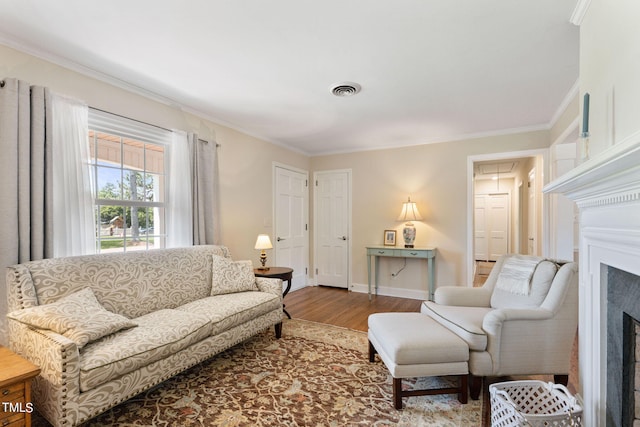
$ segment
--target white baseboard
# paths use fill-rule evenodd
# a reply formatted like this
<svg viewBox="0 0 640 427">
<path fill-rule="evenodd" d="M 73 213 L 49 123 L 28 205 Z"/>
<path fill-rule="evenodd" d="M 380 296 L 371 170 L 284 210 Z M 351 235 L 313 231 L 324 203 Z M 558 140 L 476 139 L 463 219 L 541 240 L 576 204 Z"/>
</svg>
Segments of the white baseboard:
<svg viewBox="0 0 640 427">
<path fill-rule="evenodd" d="M 405 298 L 420 300 L 428 300 L 428 292 L 419 290 L 408 289 L 392 287 L 387 287 L 379 286 L 377 295 Z M 350 290 L 354 292 L 364 293 L 368 293 L 368 284 L 359 284 L 353 283 Z M 376 292 L 372 288 L 372 293 Z"/>
<path fill-rule="evenodd" d="M 311 285 L 307 284 L 305 284 L 297 285 L 293 284 L 295 285 L 292 285 L 289 292 L 292 292 L 296 290 L 302 289 Z"/>
<path fill-rule="evenodd" d="M 407 289 L 392 287 L 378 287 L 378 295 L 421 300 L 428 300 L 428 292 L 419 290 Z M 368 293 L 368 284 L 359 284 L 353 283 L 349 290 L 353 292 L 364 293 Z M 290 292 L 308 287 L 312 287 L 319 286 L 311 280 L 310 283 L 304 285 L 292 286 Z M 372 288 L 372 294 L 374 291 Z"/>
</svg>

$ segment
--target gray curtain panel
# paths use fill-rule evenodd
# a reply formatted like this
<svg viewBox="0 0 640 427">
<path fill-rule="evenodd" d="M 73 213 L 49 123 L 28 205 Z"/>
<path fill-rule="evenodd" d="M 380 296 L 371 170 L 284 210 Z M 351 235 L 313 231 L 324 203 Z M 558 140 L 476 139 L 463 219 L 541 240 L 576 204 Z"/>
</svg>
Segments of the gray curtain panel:
<svg viewBox="0 0 640 427">
<path fill-rule="evenodd" d="M 52 128 L 50 92 L 47 88 L 31 86 L 26 82 L 8 78 L 0 81 L 0 216 L 0 306 L 0 344 L 8 345 L 6 318 L 7 308 L 5 274 L 5 267 L 18 263 L 52 257 L 53 252 L 52 235 L 52 183 L 51 142 Z"/>
<path fill-rule="evenodd" d="M 193 227 L 193 245 L 212 244 L 219 244 L 219 202 L 217 145 L 214 141 L 209 142 L 199 139 L 197 135 L 191 132 L 188 136 L 192 153 L 192 179 Z"/>
</svg>

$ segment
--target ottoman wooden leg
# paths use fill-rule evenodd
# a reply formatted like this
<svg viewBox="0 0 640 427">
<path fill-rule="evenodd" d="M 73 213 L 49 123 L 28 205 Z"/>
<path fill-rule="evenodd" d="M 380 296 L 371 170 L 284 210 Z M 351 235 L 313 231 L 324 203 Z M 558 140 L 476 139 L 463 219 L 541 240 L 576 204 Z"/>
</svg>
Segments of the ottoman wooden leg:
<svg viewBox="0 0 640 427">
<path fill-rule="evenodd" d="M 375 355 L 377 352 L 370 340 L 369 342 L 369 360 L 370 362 L 374 362 L 375 360 Z"/>
<path fill-rule="evenodd" d="M 399 410 L 402 409 L 403 404 L 402 403 L 402 379 L 400 378 L 393 378 L 393 393 L 394 407 Z"/>
<path fill-rule="evenodd" d="M 481 390 L 482 389 L 483 377 L 476 376 L 474 375 L 470 375 L 470 393 L 471 399 L 476 400 L 478 400 L 480 396 Z"/>
<path fill-rule="evenodd" d="M 460 393 L 458 393 L 458 400 L 463 404 L 467 404 L 468 402 L 468 375 L 463 375 L 459 376 L 459 381 Z"/>
</svg>

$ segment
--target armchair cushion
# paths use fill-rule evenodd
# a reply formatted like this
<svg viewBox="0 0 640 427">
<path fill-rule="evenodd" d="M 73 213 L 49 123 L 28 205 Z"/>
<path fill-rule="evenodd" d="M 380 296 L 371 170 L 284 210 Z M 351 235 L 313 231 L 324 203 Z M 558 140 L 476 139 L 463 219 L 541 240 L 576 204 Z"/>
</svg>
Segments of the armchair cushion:
<svg viewBox="0 0 640 427">
<path fill-rule="evenodd" d="M 483 287 L 476 287 L 474 288 L 458 286 L 445 286 L 436 289 L 434 296 L 435 303 L 442 305 L 458 306 L 477 307 L 490 307 L 491 289 Z"/>
<path fill-rule="evenodd" d="M 439 323 L 455 333 L 467 343 L 470 350 L 481 351 L 486 350 L 487 344 L 487 337 L 485 332 L 482 328 L 483 320 L 486 314 L 493 310 L 491 307 L 464 307 L 440 305 L 434 302 L 426 301 L 421 305 L 421 312 L 430 316 Z"/>
<path fill-rule="evenodd" d="M 500 288 L 498 286 L 494 287 L 493 293 L 491 297 L 491 307 L 496 308 L 535 308 L 540 306 L 545 299 L 548 293 L 558 269 L 557 264 L 549 260 L 545 260 L 541 258 L 541 262 L 537 266 L 531 278 L 529 295 L 524 295 L 516 294 Z"/>
</svg>

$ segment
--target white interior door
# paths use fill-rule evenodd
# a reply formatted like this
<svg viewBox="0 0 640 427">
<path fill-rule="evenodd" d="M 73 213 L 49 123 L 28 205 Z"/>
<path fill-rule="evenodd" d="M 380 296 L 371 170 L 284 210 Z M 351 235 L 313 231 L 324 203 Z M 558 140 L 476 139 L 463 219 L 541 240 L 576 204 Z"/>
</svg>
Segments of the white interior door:
<svg viewBox="0 0 640 427">
<path fill-rule="evenodd" d="M 496 261 L 500 256 L 509 252 L 510 208 L 510 199 L 508 193 L 500 193 L 498 194 L 480 194 L 475 196 L 474 203 L 474 212 L 475 260 L 481 260 Z"/>
<path fill-rule="evenodd" d="M 314 224 L 315 232 L 315 250 L 316 284 L 342 288 L 349 288 L 350 230 L 350 171 L 328 171 L 314 173 L 315 187 L 314 196 L 315 204 Z"/>
<path fill-rule="evenodd" d="M 509 198 L 508 194 L 488 194 L 489 209 L 489 213 L 488 217 L 490 233 L 489 254 L 489 260 L 496 261 L 500 256 L 509 253 L 509 231 L 510 227 L 509 202 Z"/>
<path fill-rule="evenodd" d="M 298 289 L 306 286 L 306 280 L 308 273 L 309 246 L 308 239 L 308 173 L 276 165 L 274 167 L 275 195 L 274 208 L 275 228 L 274 232 L 275 266 L 289 267 L 293 269 L 292 285 L 291 289 Z"/>
</svg>

